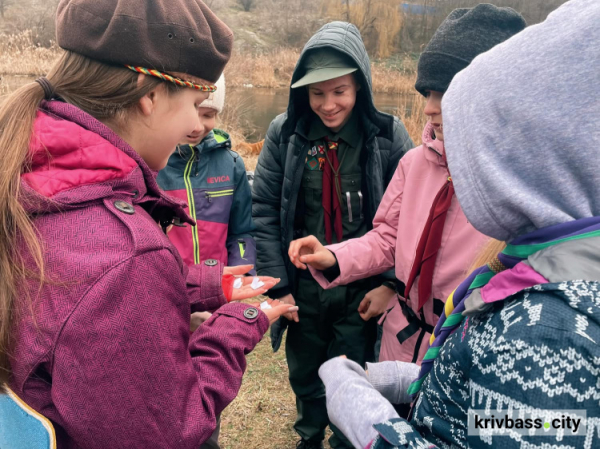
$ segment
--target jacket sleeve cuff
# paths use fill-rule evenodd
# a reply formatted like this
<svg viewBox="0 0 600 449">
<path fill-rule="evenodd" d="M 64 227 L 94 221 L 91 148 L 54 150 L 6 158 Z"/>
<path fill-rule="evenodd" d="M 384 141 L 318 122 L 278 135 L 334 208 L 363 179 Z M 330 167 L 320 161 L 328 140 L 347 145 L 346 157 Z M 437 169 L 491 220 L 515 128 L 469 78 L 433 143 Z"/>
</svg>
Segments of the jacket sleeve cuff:
<svg viewBox="0 0 600 449">
<path fill-rule="evenodd" d="M 291 290 L 289 286 L 286 286 L 275 289 L 270 289 L 266 294 L 269 298 L 274 299 L 278 299 L 283 297 L 289 294 L 291 294 Z"/>
<path fill-rule="evenodd" d="M 269 327 L 269 320 L 265 313 L 260 310 L 260 309 L 248 304 L 234 302 L 220 308 L 214 313 L 211 320 L 214 316 L 215 320 L 218 316 L 226 316 L 233 317 L 249 324 L 253 324 L 257 323 L 259 333 L 261 338 L 265 334 Z"/>
<path fill-rule="evenodd" d="M 341 268 L 337 257 L 334 251 L 331 251 L 335 258 L 335 263 L 333 266 L 322 271 L 309 266 L 307 267 L 315 280 L 321 287 L 325 289 L 329 289 L 340 285 Z"/>
<path fill-rule="evenodd" d="M 188 291 L 191 291 L 190 299 L 192 308 L 192 312 L 199 311 L 213 311 L 228 302 L 222 288 L 222 273 L 224 267 L 222 263 L 213 259 L 209 259 L 200 264 L 189 267 L 189 271 L 187 277 Z"/>
<path fill-rule="evenodd" d="M 383 282 L 386 281 L 390 281 L 395 282 L 396 277 L 394 268 L 390 270 L 386 271 L 378 275 L 379 279 Z"/>
<path fill-rule="evenodd" d="M 341 273 L 339 264 L 337 260 L 337 258 L 333 252 L 332 254 L 334 255 L 335 259 L 335 263 L 333 266 L 326 269 L 322 271 L 323 275 L 327 280 L 328 282 L 332 282 L 337 278 L 339 277 Z"/>
<path fill-rule="evenodd" d="M 410 403 L 411 399 L 407 391 L 411 383 L 418 377 L 420 368 L 417 364 L 397 361 L 387 361 L 378 363 L 366 363 L 366 371 L 368 380 L 379 393 L 393 404 L 401 404 Z"/>
</svg>

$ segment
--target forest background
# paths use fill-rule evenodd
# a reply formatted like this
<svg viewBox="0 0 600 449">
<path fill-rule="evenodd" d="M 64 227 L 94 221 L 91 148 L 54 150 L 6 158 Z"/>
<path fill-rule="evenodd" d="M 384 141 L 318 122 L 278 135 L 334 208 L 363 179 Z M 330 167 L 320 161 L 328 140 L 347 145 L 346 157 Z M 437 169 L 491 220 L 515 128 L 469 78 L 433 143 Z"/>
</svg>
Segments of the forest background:
<svg viewBox="0 0 600 449">
<path fill-rule="evenodd" d="M 231 133 L 234 146 L 243 156 L 248 170 L 254 170 L 258 155 L 249 150 L 247 142 L 262 139 L 270 120 L 285 109 L 290 80 L 300 51 L 307 40 L 324 24 L 333 20 L 351 21 L 359 28 L 372 61 L 373 87 L 377 101 L 384 102 L 389 111 L 402 119 L 415 143 L 420 143 L 425 118 L 423 114 L 424 99 L 414 91 L 418 56 L 437 28 L 450 11 L 459 7 L 471 7 L 484 1 L 470 0 L 205 0 L 208 6 L 235 32 L 234 54 L 225 71 L 227 86 L 226 108 L 220 116 L 219 127 Z M 267 336 L 248 357 L 248 369 L 239 395 L 222 415 L 221 441 L 223 449 L 278 449 L 295 447 L 296 436 L 292 428 L 295 417 L 295 401 L 287 379 L 288 372 L 283 350 L 272 354 Z M 54 16 L 59 0 L 0 0 L 0 104 L 6 95 L 38 76 L 46 74 L 61 52 L 54 40 Z M 488 0 L 498 6 L 509 6 L 520 12 L 529 25 L 541 22 L 566 0 Z M 256 120 L 258 116 L 266 117 L 266 121 Z"/>
</svg>

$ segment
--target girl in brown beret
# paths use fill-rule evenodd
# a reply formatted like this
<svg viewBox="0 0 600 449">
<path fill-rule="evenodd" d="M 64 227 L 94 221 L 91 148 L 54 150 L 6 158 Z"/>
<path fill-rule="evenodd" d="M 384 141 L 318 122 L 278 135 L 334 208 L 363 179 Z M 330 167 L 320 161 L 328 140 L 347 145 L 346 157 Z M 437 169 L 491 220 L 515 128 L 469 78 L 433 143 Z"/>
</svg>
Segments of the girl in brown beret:
<svg viewBox="0 0 600 449">
<path fill-rule="evenodd" d="M 248 354 L 264 335 L 270 323 L 296 308 L 273 301 L 264 312 L 256 305 L 227 302 L 260 295 L 279 281 L 273 277 L 242 278 L 242 286 L 234 285 L 235 276 L 251 270 L 250 266 L 227 268 L 213 258 L 189 269 L 163 232 L 171 225 L 194 224 L 179 202 L 164 195 L 155 181 L 156 172 L 165 166 L 176 145 L 199 126 L 198 107 L 208 97 L 230 56 L 232 33 L 200 0 L 61 0 L 57 15 L 57 42 L 65 51 L 47 76 L 14 92 L 0 107 L 0 146 L 2 150 L 0 195 L 0 381 L 45 421 L 59 448 L 197 448 L 213 433 L 216 417 L 238 394 Z M 196 310 L 215 311 L 210 319 L 190 335 L 190 314 Z M 27 448 L 29 434 L 12 435 Z M 14 447 L 10 441 L 0 441 L 0 447 Z M 1 438 L 11 438 L 10 427 Z"/>
</svg>

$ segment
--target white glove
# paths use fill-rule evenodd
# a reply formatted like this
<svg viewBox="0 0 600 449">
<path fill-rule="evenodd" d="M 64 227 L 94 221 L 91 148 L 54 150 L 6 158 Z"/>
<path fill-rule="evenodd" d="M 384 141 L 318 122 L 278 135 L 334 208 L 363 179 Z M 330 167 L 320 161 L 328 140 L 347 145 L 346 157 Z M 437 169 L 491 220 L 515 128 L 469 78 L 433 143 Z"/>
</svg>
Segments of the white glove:
<svg viewBox="0 0 600 449">
<path fill-rule="evenodd" d="M 397 361 L 387 361 L 378 363 L 367 363 L 367 378 L 374 388 L 378 391 L 389 401 L 393 404 L 399 404 L 410 403 L 411 399 L 407 391 L 410 385 L 418 376 L 420 369 L 418 365 L 412 363 Z"/>
</svg>

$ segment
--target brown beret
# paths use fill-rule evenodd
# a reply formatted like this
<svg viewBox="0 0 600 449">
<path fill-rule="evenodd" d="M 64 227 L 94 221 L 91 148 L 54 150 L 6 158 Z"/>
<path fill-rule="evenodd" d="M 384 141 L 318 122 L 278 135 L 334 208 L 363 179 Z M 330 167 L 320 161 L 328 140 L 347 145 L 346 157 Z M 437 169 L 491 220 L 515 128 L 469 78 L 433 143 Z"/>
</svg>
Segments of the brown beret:
<svg viewBox="0 0 600 449">
<path fill-rule="evenodd" d="M 58 6 L 56 19 L 57 41 L 60 47 L 99 61 L 113 64 L 139 66 L 164 72 L 176 72 L 185 73 L 214 83 L 218 80 L 231 54 L 233 39 L 233 32 L 200 0 L 61 0 Z"/>
</svg>

